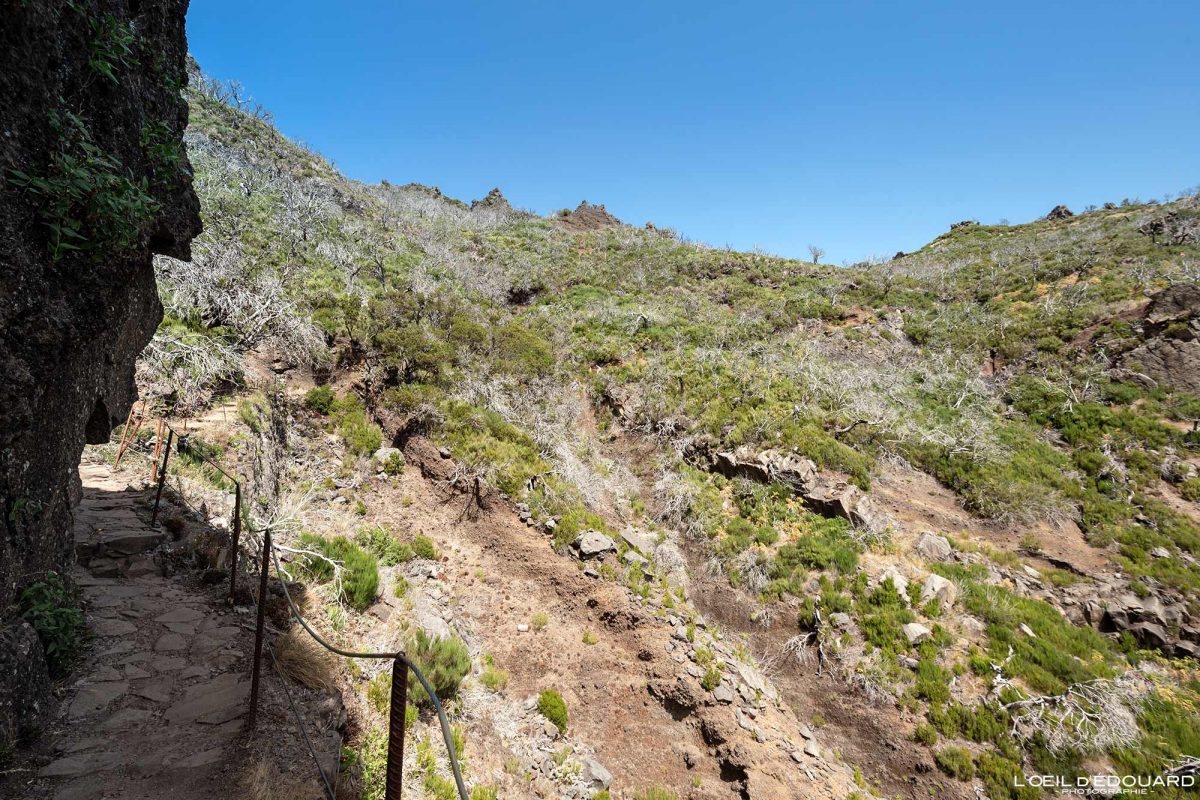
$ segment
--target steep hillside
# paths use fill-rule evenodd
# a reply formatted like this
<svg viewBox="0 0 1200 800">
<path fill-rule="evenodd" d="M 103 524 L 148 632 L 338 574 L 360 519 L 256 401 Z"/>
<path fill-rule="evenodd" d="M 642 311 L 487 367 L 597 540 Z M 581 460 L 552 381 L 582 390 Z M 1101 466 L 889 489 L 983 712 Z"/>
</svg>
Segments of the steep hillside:
<svg viewBox="0 0 1200 800">
<path fill-rule="evenodd" d="M 1074 214 L 1061 207 L 1025 226 L 960 223 L 917 252 L 874 263 L 835 267 L 692 244 L 657 226 L 631 227 L 591 203 L 544 218 L 512 208 L 498 190 L 468 205 L 422 185 L 360 185 L 280 134 L 233 91 L 192 71 L 188 143 L 206 227 L 189 262 L 161 258 L 157 268 L 167 317 L 141 363 L 140 382 L 168 413 L 191 416 L 225 393 L 284 385 L 244 402 L 246 425 L 272 403 L 297 420 L 273 490 L 254 495 L 257 524 L 276 524 L 297 548 L 376 562 L 383 578 L 354 603 L 326 585 L 331 626 L 348 634 L 404 642 L 417 630 L 466 639 L 472 663 L 459 710 L 476 781 L 508 796 L 600 793 L 595 758 L 615 774 L 614 797 L 662 784 L 681 797 L 970 794 L 968 780 L 994 798 L 1038 796 L 1013 778 L 1022 773 L 1155 775 L 1200 751 L 1195 717 L 1199 527 L 1200 200 L 1121 204 Z M 555 683 L 570 707 L 569 752 L 551 730 L 529 734 L 531 696 Z M 367 752 L 379 743 L 380 709 L 363 702 L 352 742 Z M 440 796 L 436 766 L 418 758 L 429 796 Z M 370 757 L 357 760 L 366 796 L 375 796 Z M 678 753 L 644 758 L 655 741 L 678 741 Z M 346 690 L 370 696 L 368 676 L 347 676 Z M 551 631 L 541 646 L 521 643 L 531 628 Z"/>
</svg>

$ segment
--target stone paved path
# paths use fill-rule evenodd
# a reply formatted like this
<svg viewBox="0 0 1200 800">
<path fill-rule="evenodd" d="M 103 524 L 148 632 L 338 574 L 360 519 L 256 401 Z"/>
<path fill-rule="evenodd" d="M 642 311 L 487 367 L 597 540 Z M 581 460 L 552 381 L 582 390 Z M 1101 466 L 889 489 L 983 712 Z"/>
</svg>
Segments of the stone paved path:
<svg viewBox="0 0 1200 800">
<path fill-rule="evenodd" d="M 220 604 L 220 591 L 164 577 L 149 552 L 165 539 L 143 520 L 145 493 L 130 491 L 102 465 L 83 466 L 84 498 L 76 516 L 76 536 L 81 565 L 73 576 L 82 591 L 92 643 L 90 654 L 73 675 L 73 684 L 46 736 L 53 744 L 53 759 L 43 766 L 25 796 L 61 800 L 124 798 L 128 800 L 179 800 L 239 796 L 226 788 L 242 748 L 239 739 L 247 706 L 250 658 L 253 645 L 252 614 Z"/>
</svg>

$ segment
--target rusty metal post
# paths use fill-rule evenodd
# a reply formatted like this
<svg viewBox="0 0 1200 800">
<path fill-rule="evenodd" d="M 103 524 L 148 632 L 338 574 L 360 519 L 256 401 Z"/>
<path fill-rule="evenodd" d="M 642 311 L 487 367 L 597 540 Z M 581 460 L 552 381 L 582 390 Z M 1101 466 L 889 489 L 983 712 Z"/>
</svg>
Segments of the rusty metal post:
<svg viewBox="0 0 1200 800">
<path fill-rule="evenodd" d="M 168 428 L 168 436 L 162 464 L 158 478 L 158 482 L 152 515 L 151 526 L 156 525 L 160 502 L 166 479 L 171 446 L 173 439 L 174 433 L 173 429 Z"/>
<path fill-rule="evenodd" d="M 393 663 L 387 764 L 386 773 L 385 800 L 401 800 L 405 728 L 405 713 L 407 704 L 408 668 L 403 654 L 397 654 Z"/>
<path fill-rule="evenodd" d="M 239 544 L 241 529 L 241 487 L 240 482 L 235 482 L 235 501 L 232 524 L 231 562 L 230 573 L 230 595 L 231 601 L 236 602 L 235 597 L 239 555 Z"/>
<path fill-rule="evenodd" d="M 263 550 L 260 568 L 260 579 L 257 612 L 255 647 L 252 674 L 250 705 L 248 725 L 251 731 L 255 730 L 258 705 L 264 631 L 265 606 L 267 598 L 269 567 L 271 552 L 271 542 L 270 529 L 263 531 Z"/>
</svg>

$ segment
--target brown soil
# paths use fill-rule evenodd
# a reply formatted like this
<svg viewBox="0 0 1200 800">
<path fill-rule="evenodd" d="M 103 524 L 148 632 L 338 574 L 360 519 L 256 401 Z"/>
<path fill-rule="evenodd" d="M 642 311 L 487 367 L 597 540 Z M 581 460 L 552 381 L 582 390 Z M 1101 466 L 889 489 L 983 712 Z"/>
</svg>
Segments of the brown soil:
<svg viewBox="0 0 1200 800">
<path fill-rule="evenodd" d="M 498 502 L 467 515 L 467 497 L 438 484 L 450 464 L 419 439 L 411 441 L 405 451 L 412 465 L 396 480 L 362 494 L 369 510 L 368 519 L 402 531 L 423 532 L 435 540 L 446 566 L 446 587 L 454 598 L 455 617 L 467 625 L 470 635 L 511 677 L 505 693 L 510 698 L 532 697 L 547 686 L 557 688 L 568 702 L 571 735 L 595 748 L 598 760 L 614 774 L 614 796 L 628 796 L 634 788 L 661 785 L 689 798 L 743 797 L 741 776 L 723 765 L 701 736 L 701 723 L 710 718 L 740 734 L 733 722 L 733 708 L 708 701 L 693 709 L 664 706 L 648 692 L 649 683 L 674 680 L 679 668 L 665 652 L 671 629 L 616 583 L 583 575 L 581 563 L 554 551 L 549 537 L 518 521 L 510 508 Z M 790 797 L 822 797 L 845 776 L 816 783 L 809 781 L 787 754 L 747 738 L 743 746 L 755 768 L 754 781 L 777 788 L 752 797 L 775 797 L 785 786 Z M 506 782 L 502 766 L 508 755 L 497 739 L 473 730 L 470 748 L 484 747 L 472 756 L 476 773 Z M 501 796 L 535 796 L 536 789 L 513 781 L 502 783 Z M 542 630 L 518 631 L 539 611 L 548 614 L 551 622 Z M 693 769 L 687 768 L 684 751 L 701 755 Z M 582 642 L 586 631 L 598 635 L 594 646 Z"/>
<path fill-rule="evenodd" d="M 929 749 L 913 742 L 910 735 L 916 721 L 891 706 L 872 706 L 847 683 L 830 675 L 817 675 L 815 666 L 801 665 L 790 659 L 781 659 L 779 668 L 769 675 L 783 698 L 799 720 L 819 730 L 819 735 L 850 765 L 859 768 L 869 785 L 881 788 L 885 795 L 910 798 L 947 797 L 968 797 L 961 786 L 936 772 Z M 781 653 L 786 642 L 794 635 L 795 603 L 786 604 L 766 629 L 751 618 L 761 607 L 756 600 L 731 587 L 723 575 L 709 576 L 703 566 L 708 557 L 703 544 L 682 538 L 692 579 L 688 597 L 703 614 L 726 630 L 745 636 L 753 652 L 761 656 Z M 620 434 L 608 446 L 627 464 L 633 465 L 643 487 L 643 500 L 653 512 L 656 504 L 649 488 L 655 479 L 651 471 L 658 457 L 653 444 L 639 437 Z"/>
<path fill-rule="evenodd" d="M 1028 526 L 995 524 L 971 515 L 952 492 L 930 476 L 917 470 L 885 465 L 872 480 L 871 496 L 900 523 L 897 538 L 902 544 L 912 546 L 923 530 L 958 538 L 969 537 L 1001 550 L 1016 552 L 1027 537 L 1036 540 L 1044 557 L 1026 559 L 1035 563 L 1051 564 L 1049 559 L 1070 565 L 1076 571 L 1085 574 L 1111 570 L 1112 565 L 1106 551 L 1092 547 L 1074 522 L 1068 521 L 1059 526 L 1044 521 Z"/>
</svg>

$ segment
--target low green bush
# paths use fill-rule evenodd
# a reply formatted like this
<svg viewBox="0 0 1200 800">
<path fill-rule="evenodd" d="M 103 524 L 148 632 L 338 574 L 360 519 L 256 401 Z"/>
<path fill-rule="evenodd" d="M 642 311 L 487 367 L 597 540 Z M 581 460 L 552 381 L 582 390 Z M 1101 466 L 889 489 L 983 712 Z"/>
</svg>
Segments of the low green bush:
<svg viewBox="0 0 1200 800">
<path fill-rule="evenodd" d="M 368 702 L 375 711 L 381 714 L 386 714 L 390 706 L 392 683 L 392 672 L 384 670 L 368 683 L 367 690 Z"/>
<path fill-rule="evenodd" d="M 914 734 L 914 740 L 920 743 L 931 747 L 937 743 L 938 739 L 938 732 L 933 726 L 925 722 L 917 724 Z"/>
<path fill-rule="evenodd" d="M 509 675 L 506 671 L 499 669 L 495 666 L 493 656 L 489 654 L 484 656 L 484 661 L 485 669 L 479 678 L 485 687 L 494 692 L 501 692 L 507 685 L 509 679 Z"/>
<path fill-rule="evenodd" d="M 330 412 L 336 399 L 335 395 L 331 387 L 325 385 L 316 387 L 306 392 L 304 399 L 304 404 L 307 408 L 323 415 L 328 415 Z"/>
<path fill-rule="evenodd" d="M 430 636 L 418 629 L 408 656 L 421 671 L 439 699 L 447 699 L 455 695 L 464 677 L 471 671 L 471 660 L 465 644 L 456 637 L 443 638 Z M 419 705 L 432 706 L 432 701 L 422 685 L 414 679 L 412 686 L 413 701 Z"/>
<path fill-rule="evenodd" d="M 439 556 L 433 541 L 428 537 L 422 534 L 418 534 L 412 539 L 411 546 L 412 552 L 419 558 L 430 560 L 438 560 Z"/>
<path fill-rule="evenodd" d="M 405 461 L 403 455 L 397 451 L 388 454 L 381 466 L 384 473 L 390 476 L 395 476 L 400 474 L 404 471 Z"/>
<path fill-rule="evenodd" d="M 943 773 L 962 781 L 968 781 L 973 779 L 975 774 L 975 766 L 970 752 L 963 748 L 955 747 L 947 747 L 935 752 L 935 761 Z"/>
<path fill-rule="evenodd" d="M 379 525 L 363 527 L 355 536 L 356 543 L 376 556 L 382 566 L 392 566 L 412 560 L 415 556 L 413 548 L 408 544 L 399 540 L 386 528 Z"/>
<path fill-rule="evenodd" d="M 331 407 L 331 415 L 337 422 L 340 435 L 345 443 L 348 452 L 361 456 L 372 456 L 382 445 L 382 430 L 372 422 L 362 402 L 358 397 L 351 395 L 334 402 Z"/>
<path fill-rule="evenodd" d="M 341 599 L 356 610 L 363 611 L 370 606 L 378 595 L 379 582 L 378 563 L 375 556 L 343 536 L 326 539 L 311 533 L 303 533 L 300 538 L 301 547 L 319 553 L 325 557 L 301 556 L 300 563 L 304 570 L 316 580 L 323 582 L 333 579 L 334 573 L 332 561 L 341 562 Z"/>
<path fill-rule="evenodd" d="M 568 725 L 568 711 L 566 703 L 559 692 L 553 689 L 545 689 L 539 694 L 537 702 L 537 710 L 558 728 L 560 732 L 565 732 Z"/>
<path fill-rule="evenodd" d="M 671 791 L 661 787 L 656 786 L 642 789 L 637 791 L 634 796 L 636 800 L 678 800 L 678 795 Z"/>
</svg>

